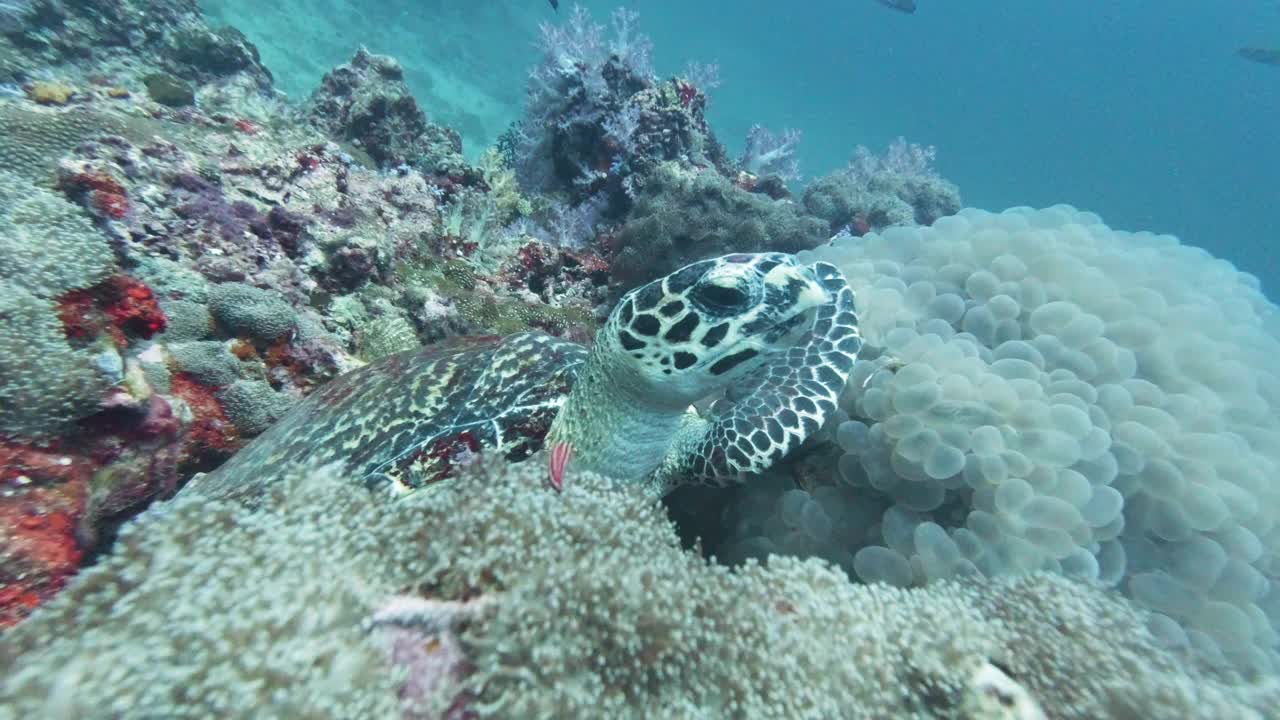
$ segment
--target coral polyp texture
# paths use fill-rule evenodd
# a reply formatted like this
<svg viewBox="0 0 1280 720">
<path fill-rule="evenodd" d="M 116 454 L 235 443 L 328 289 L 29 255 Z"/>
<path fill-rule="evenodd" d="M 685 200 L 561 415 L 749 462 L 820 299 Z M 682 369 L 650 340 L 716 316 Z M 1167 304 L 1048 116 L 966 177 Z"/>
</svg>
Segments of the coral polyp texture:
<svg viewBox="0 0 1280 720">
<path fill-rule="evenodd" d="M 1280 699 L 1280 686 L 1220 680 L 1186 667 L 1143 626 L 1143 615 L 1107 592 L 1045 573 L 978 584 L 948 580 L 917 590 L 856 584 L 822 561 L 781 558 L 732 570 L 683 549 L 659 506 L 603 477 L 572 472 L 562 494 L 544 488 L 539 465 L 481 462 L 457 478 L 399 501 L 377 496 L 330 472 L 287 471 L 255 509 L 193 493 L 153 507 L 122 533 L 115 553 L 81 575 L 72 588 L 8 634 L 0 648 L 0 719 L 34 716 L 91 717 L 130 715 L 140 709 L 165 717 L 256 714 L 266 708 L 282 717 L 706 717 L 799 718 L 838 717 L 981 718 L 996 691 L 1057 719 L 1120 716 L 1264 718 Z"/>
<path fill-rule="evenodd" d="M 0 302 L 0 500 L 0 625 L 12 625 L 61 587 L 82 560 L 108 550 L 117 526 L 158 496 L 173 492 L 195 472 L 211 470 L 325 380 L 374 358 L 456 335 L 537 329 L 581 339 L 589 338 L 607 292 L 607 265 L 593 250 L 551 248 L 538 238 L 500 231 L 533 208 L 495 152 L 483 168 L 465 162 L 456 132 L 431 124 L 403 84 L 396 60 L 361 52 L 330 75 L 307 104 L 292 108 L 275 92 L 253 46 L 236 29 L 207 27 L 194 0 L 43 2 L 0 6 L 0 80 Z"/>
<path fill-rule="evenodd" d="M 802 202 L 809 213 L 827 221 L 833 233 L 847 228 L 851 234 L 859 235 L 897 225 L 911 226 L 931 223 L 938 218 L 953 214 L 961 208 L 959 188 L 940 176 L 933 167 L 936 148 L 909 143 L 903 138 L 898 138 L 889 145 L 884 155 L 877 155 L 860 145 L 845 168 L 816 180 L 805 189 Z"/>
<path fill-rule="evenodd" d="M 749 555 L 777 551 L 828 556 L 863 581 L 908 586 L 952 578 L 1049 570 L 1114 587 L 1151 613 L 1149 627 L 1168 646 L 1193 648 L 1216 665 L 1274 671 L 1280 622 L 1280 512 L 1280 488 L 1274 481 L 1280 461 L 1280 347 L 1276 308 L 1261 294 L 1256 279 L 1170 236 L 1112 230 L 1091 213 L 1058 206 L 993 213 L 969 209 L 921 228 L 894 228 L 858 239 L 842 236 L 811 254 L 841 267 L 858 295 L 862 331 L 869 348 L 847 387 L 841 404 L 849 419 L 831 429 L 840 451 L 821 486 L 804 489 L 768 481 L 749 489 L 739 508 L 733 551 Z"/>
</svg>

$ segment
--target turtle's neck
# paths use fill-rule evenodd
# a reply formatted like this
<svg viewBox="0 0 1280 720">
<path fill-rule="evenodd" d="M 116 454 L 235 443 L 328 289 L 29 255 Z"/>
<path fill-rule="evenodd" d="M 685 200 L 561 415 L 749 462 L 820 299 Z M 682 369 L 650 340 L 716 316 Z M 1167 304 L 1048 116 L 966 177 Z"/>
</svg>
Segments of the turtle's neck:
<svg viewBox="0 0 1280 720">
<path fill-rule="evenodd" d="M 574 449 L 569 464 L 570 468 L 589 470 L 626 482 L 643 482 L 661 464 L 682 423 L 687 406 L 662 401 L 650 388 L 640 387 L 635 378 L 617 368 L 614 359 L 622 349 L 602 346 L 608 344 L 597 342 L 574 383 L 573 388 L 552 425 L 547 440 L 547 447 L 566 442 Z"/>
</svg>

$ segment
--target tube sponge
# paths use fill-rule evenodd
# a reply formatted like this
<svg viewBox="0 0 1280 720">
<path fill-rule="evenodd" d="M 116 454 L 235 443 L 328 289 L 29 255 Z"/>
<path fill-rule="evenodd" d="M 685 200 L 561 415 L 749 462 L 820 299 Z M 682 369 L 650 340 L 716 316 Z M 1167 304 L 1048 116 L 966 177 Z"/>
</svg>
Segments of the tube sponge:
<svg viewBox="0 0 1280 720">
<path fill-rule="evenodd" d="M 818 501 L 834 521 L 830 540 L 814 549 L 866 581 L 916 584 L 975 573 L 992 576 L 1042 569 L 1076 575 L 1117 587 L 1156 614 L 1153 626 L 1168 642 L 1195 647 L 1219 663 L 1254 669 L 1277 667 L 1277 630 L 1280 626 L 1280 486 L 1274 482 L 1280 463 L 1280 351 L 1276 308 L 1263 297 L 1256 279 L 1170 236 L 1112 230 L 1093 214 L 1060 205 L 1042 210 L 1018 208 L 998 214 L 969 209 L 925 227 L 898 227 L 860 238 L 843 236 L 804 257 L 838 263 L 858 295 L 861 329 L 871 351 L 856 368 L 842 402 L 849 419 L 834 430 L 842 455 L 830 470 L 833 488 Z M 744 522 L 736 533 L 738 550 L 748 541 L 786 551 L 786 509 L 798 502 L 767 481 L 753 489 L 756 512 L 777 512 L 780 522 Z"/>
</svg>

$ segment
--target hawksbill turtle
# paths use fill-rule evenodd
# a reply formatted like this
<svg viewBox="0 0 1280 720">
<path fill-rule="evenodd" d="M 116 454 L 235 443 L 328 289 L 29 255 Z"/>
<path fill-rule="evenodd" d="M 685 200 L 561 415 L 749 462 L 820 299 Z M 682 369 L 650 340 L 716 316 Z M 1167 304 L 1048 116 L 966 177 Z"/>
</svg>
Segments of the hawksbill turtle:
<svg viewBox="0 0 1280 720">
<path fill-rule="evenodd" d="M 293 462 L 332 463 L 369 485 L 406 493 L 448 476 L 460 459 L 485 449 L 519 461 L 550 444 L 549 482 L 559 489 L 566 463 L 664 494 L 683 481 L 724 484 L 771 466 L 819 429 L 833 410 L 861 346 L 852 291 L 838 268 L 822 262 L 806 265 L 786 253 L 733 254 L 696 262 L 623 295 L 589 347 L 536 332 L 472 339 L 397 354 L 343 375 L 324 385 L 215 471 L 187 485 L 216 496 L 249 497 L 260 491 L 276 469 Z M 701 413 L 693 405 L 710 398 L 714 401 Z"/>
</svg>

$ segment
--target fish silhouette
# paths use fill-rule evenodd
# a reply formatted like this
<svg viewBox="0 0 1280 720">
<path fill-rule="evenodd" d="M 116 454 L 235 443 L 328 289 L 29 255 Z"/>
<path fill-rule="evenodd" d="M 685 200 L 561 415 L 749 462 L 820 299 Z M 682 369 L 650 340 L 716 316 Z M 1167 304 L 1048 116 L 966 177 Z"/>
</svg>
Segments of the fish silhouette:
<svg viewBox="0 0 1280 720">
<path fill-rule="evenodd" d="M 909 14 L 913 14 L 916 9 L 916 5 L 915 0 L 878 0 L 881 4 L 896 10 Z"/>
<path fill-rule="evenodd" d="M 1245 47 L 1238 50 L 1237 54 L 1241 57 L 1254 62 L 1276 66 L 1280 66 L 1280 49 L 1272 49 L 1256 47 Z"/>
</svg>

